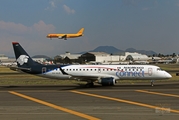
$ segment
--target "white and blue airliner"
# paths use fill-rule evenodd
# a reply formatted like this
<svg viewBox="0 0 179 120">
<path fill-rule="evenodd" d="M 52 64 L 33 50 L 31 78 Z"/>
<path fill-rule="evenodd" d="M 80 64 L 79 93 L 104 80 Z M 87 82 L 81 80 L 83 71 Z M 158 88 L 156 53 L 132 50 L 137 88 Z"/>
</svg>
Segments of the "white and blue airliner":
<svg viewBox="0 0 179 120">
<path fill-rule="evenodd" d="M 32 60 L 32 59 L 26 52 L 18 42 L 12 42 L 16 59 L 17 63 L 18 69 L 26 73 L 42 76 L 42 77 L 53 78 L 61 80 L 68 80 L 70 79 L 82 81 L 86 81 L 88 83 L 85 85 L 90 86 L 90 87 L 94 85 L 94 81 L 104 86 L 113 85 L 115 85 L 118 80 L 151 80 L 151 84 L 153 87 L 153 80 L 155 80 L 168 79 L 172 77 L 169 73 L 165 71 L 160 69 L 160 67 L 152 65 L 44 65 L 36 62 Z"/>
</svg>

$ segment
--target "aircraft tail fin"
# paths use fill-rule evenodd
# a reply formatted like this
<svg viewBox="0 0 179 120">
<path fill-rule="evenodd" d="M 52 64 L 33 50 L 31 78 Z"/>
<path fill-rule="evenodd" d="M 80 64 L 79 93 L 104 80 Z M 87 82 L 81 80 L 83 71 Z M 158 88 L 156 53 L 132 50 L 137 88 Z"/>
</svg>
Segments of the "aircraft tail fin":
<svg viewBox="0 0 179 120">
<path fill-rule="evenodd" d="M 12 42 L 13 47 L 17 63 L 18 67 L 23 68 L 29 68 L 33 65 L 38 64 L 32 60 L 32 59 L 26 52 L 18 42 Z"/>
<path fill-rule="evenodd" d="M 76 33 L 79 34 L 83 34 L 84 30 L 84 28 L 82 28 Z"/>
</svg>

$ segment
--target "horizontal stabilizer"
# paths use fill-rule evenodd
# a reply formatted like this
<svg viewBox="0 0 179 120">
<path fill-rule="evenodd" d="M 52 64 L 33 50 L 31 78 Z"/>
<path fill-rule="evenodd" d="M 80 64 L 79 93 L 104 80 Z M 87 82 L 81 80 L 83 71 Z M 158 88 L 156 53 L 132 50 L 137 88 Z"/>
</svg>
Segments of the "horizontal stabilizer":
<svg viewBox="0 0 179 120">
<path fill-rule="evenodd" d="M 31 70 L 31 68 L 27 68 L 17 67 L 10 67 L 10 69 L 15 71 L 20 70 L 32 71 Z"/>
</svg>

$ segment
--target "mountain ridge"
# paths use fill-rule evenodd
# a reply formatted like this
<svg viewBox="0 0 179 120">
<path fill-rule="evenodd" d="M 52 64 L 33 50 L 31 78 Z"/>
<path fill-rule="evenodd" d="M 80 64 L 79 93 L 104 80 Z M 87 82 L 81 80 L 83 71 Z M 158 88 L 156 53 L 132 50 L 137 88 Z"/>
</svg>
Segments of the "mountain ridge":
<svg viewBox="0 0 179 120">
<path fill-rule="evenodd" d="M 151 50 L 138 50 L 134 48 L 127 48 L 126 50 L 122 50 L 117 48 L 113 46 L 98 46 L 98 47 L 94 49 L 89 51 L 90 52 L 105 52 L 109 54 L 113 54 L 127 52 L 135 52 L 143 54 L 150 55 L 157 54 L 157 53 Z"/>
</svg>

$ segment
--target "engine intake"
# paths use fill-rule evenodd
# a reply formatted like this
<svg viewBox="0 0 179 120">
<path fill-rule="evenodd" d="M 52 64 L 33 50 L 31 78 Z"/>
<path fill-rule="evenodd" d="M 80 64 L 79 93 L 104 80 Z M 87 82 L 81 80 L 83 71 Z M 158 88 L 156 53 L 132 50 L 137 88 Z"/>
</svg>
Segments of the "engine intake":
<svg viewBox="0 0 179 120">
<path fill-rule="evenodd" d="M 102 86 L 112 86 L 116 84 L 116 80 L 112 77 L 108 77 L 110 78 L 102 78 L 97 82 L 100 84 L 102 84 Z"/>
</svg>

